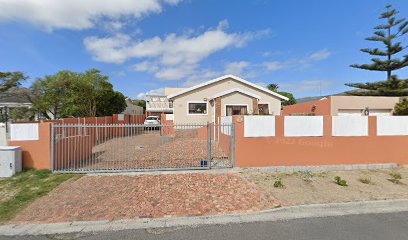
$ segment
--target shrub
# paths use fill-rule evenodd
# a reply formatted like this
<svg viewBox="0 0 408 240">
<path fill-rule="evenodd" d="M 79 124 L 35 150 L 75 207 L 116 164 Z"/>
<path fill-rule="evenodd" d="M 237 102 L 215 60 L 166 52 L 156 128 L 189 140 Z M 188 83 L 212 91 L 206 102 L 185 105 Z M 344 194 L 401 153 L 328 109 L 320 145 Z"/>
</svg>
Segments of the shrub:
<svg viewBox="0 0 408 240">
<path fill-rule="evenodd" d="M 282 181 L 281 178 L 279 178 L 276 180 L 275 181 L 273 185 L 275 188 L 283 188 L 284 186 Z"/>
<path fill-rule="evenodd" d="M 369 177 L 364 177 L 360 179 L 360 182 L 364 184 L 371 184 L 372 182 L 371 183 L 371 178 Z"/>
<path fill-rule="evenodd" d="M 302 179 L 306 182 L 312 182 L 312 180 L 313 176 L 314 176 L 312 172 L 308 171 L 303 171 L 305 172 L 301 172 L 302 176 Z"/>
<path fill-rule="evenodd" d="M 392 182 L 396 184 L 402 183 L 401 182 L 402 177 L 400 173 L 392 172 L 394 173 L 390 173 L 391 179 L 388 180 Z"/>
<path fill-rule="evenodd" d="M 344 187 L 348 186 L 347 181 L 343 179 L 342 180 L 340 176 L 336 176 L 334 179 L 336 184 L 337 184 Z"/>
</svg>

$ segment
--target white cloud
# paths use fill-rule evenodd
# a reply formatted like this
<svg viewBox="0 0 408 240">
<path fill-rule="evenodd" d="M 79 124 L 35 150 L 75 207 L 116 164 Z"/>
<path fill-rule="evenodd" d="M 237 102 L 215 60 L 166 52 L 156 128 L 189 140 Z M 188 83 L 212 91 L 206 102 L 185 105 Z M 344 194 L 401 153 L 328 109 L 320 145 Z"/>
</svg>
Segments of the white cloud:
<svg viewBox="0 0 408 240">
<path fill-rule="evenodd" d="M 147 61 L 143 61 L 143 62 L 133 65 L 132 69 L 135 71 L 140 72 L 144 72 L 153 73 L 157 71 L 158 71 L 159 68 L 158 68 L 157 64 L 156 64 L 152 62 Z"/>
<path fill-rule="evenodd" d="M 182 86 L 185 87 L 191 87 L 196 85 L 207 81 L 214 78 L 219 77 L 222 75 L 222 72 L 215 71 L 209 70 L 208 69 L 206 70 L 196 71 L 195 73 L 189 76 Z"/>
<path fill-rule="evenodd" d="M 24 21 L 44 28 L 49 31 L 56 29 L 70 29 L 79 30 L 93 28 L 97 22 L 104 18 L 116 20 L 123 17 L 128 17 L 141 18 L 147 15 L 155 13 L 160 13 L 163 9 L 164 5 L 177 5 L 182 0 L 117 0 L 113 1 L 89 0 L 0 0 L 1 11 L 0 12 L 0 21 Z"/>
<path fill-rule="evenodd" d="M 326 59 L 331 56 L 331 52 L 327 49 L 323 49 L 306 56 L 308 57 L 290 59 L 286 61 L 274 61 L 264 62 L 263 65 L 266 69 L 266 70 L 271 72 L 290 69 L 291 70 L 302 69 L 310 67 L 312 64 Z"/>
<path fill-rule="evenodd" d="M 199 66 L 200 62 L 207 58 L 213 54 L 227 48 L 241 48 L 249 41 L 263 36 L 269 32 L 269 30 L 264 30 L 256 32 L 236 33 L 227 33 L 228 22 L 225 20 L 220 22 L 216 28 L 210 28 L 200 34 L 194 33 L 179 35 L 172 33 L 162 38 L 157 36 L 147 39 L 132 39 L 129 35 L 119 34 L 109 37 L 100 38 L 93 36 L 84 39 L 84 44 L 86 48 L 92 55 L 95 60 L 107 63 L 121 64 L 132 59 L 143 61 L 134 65 L 134 70 L 153 73 L 157 79 L 164 80 L 177 80 L 191 76 Z"/>
<path fill-rule="evenodd" d="M 237 62 L 231 62 L 226 64 L 225 67 L 224 73 L 227 74 L 231 74 L 239 76 L 241 76 L 243 75 L 245 70 L 251 66 L 251 63 L 246 61 L 241 61 Z"/>
<path fill-rule="evenodd" d="M 320 61 L 328 58 L 331 54 L 331 52 L 327 49 L 323 49 L 314 53 L 309 56 L 309 59 L 313 61 Z"/>
<path fill-rule="evenodd" d="M 333 84 L 333 82 L 328 80 L 304 80 L 296 82 L 280 84 L 280 90 L 292 93 L 295 95 L 317 96 L 319 96 L 321 92 L 324 96 Z"/>
<path fill-rule="evenodd" d="M 187 65 L 183 65 L 172 67 L 165 67 L 156 72 L 155 75 L 156 78 L 162 80 L 175 80 L 182 79 L 188 76 L 193 73 L 196 67 L 195 65 L 191 65 L 185 64 Z"/>
<path fill-rule="evenodd" d="M 283 69 L 287 68 L 286 67 L 286 64 L 282 62 L 277 61 L 274 61 L 270 62 L 265 62 L 264 64 L 267 70 L 271 72 L 277 71 Z"/>
<path fill-rule="evenodd" d="M 142 92 L 138 94 L 137 93 L 136 99 L 141 100 L 146 100 L 146 95 L 164 95 L 164 88 L 157 88 L 159 89 L 154 89 L 147 92 Z"/>
</svg>

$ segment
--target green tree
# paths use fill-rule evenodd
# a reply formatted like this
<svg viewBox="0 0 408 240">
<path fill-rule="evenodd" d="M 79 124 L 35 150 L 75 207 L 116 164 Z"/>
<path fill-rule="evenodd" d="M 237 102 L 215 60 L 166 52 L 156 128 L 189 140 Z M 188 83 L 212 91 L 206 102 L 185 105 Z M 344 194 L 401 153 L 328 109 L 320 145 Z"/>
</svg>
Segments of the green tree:
<svg viewBox="0 0 408 240">
<path fill-rule="evenodd" d="M 297 102 L 293 95 L 293 94 L 286 92 L 277 92 L 280 94 L 290 99 L 286 101 L 282 101 L 282 106 L 286 106 L 296 104 Z"/>
<path fill-rule="evenodd" d="M 361 51 L 375 57 L 371 59 L 372 64 L 364 64 L 360 65 L 356 64 L 350 66 L 352 67 L 366 70 L 375 71 L 386 72 L 387 76 L 387 80 L 378 82 L 368 83 L 350 83 L 344 84 L 347 86 L 360 89 L 362 90 L 348 92 L 349 95 L 368 96 L 407 96 L 408 93 L 407 88 L 407 79 L 398 79 L 397 75 L 392 75 L 393 71 L 402 69 L 408 66 L 408 55 L 401 57 L 395 56 L 400 54 L 408 47 L 397 41 L 408 33 L 408 22 L 405 18 L 397 19 L 396 16 L 399 12 L 388 5 L 385 12 L 381 14 L 380 19 L 385 20 L 386 23 L 375 27 L 374 36 L 365 39 L 369 41 L 379 42 L 385 45 L 384 49 L 375 48 L 373 49 L 367 48 L 361 49 Z"/>
<path fill-rule="evenodd" d="M 33 104 L 33 108 L 42 114 L 45 118 L 49 119 L 63 117 L 68 117 L 70 116 L 69 112 L 67 108 L 68 103 L 68 99 L 73 85 L 74 79 L 78 77 L 78 74 L 70 71 L 61 71 L 56 74 L 46 76 L 43 78 L 39 78 L 33 83 L 31 87 L 32 95 L 31 100 Z"/>
<path fill-rule="evenodd" d="M 133 104 L 137 106 L 139 106 L 143 108 L 144 112 L 146 111 L 146 101 L 144 100 L 133 100 L 132 103 Z"/>
<path fill-rule="evenodd" d="M 375 31 L 373 36 L 366 38 L 369 41 L 379 42 L 385 45 L 385 49 L 373 48 L 374 49 L 368 48 L 361 49 L 361 51 L 375 57 L 371 59 L 372 63 L 370 64 L 364 64 L 360 65 L 356 64 L 351 65 L 352 67 L 372 71 L 381 71 L 387 73 L 387 80 L 391 79 L 392 71 L 401 69 L 408 66 L 408 54 L 401 59 L 395 57 L 395 55 L 401 53 L 408 46 L 403 46 L 401 42 L 395 42 L 408 33 L 408 22 L 405 18 L 397 19 L 396 16 L 399 12 L 388 5 L 385 12 L 380 15 L 379 19 L 383 20 L 387 23 L 374 27 Z M 382 57 L 386 59 L 380 59 L 379 57 Z"/>
<path fill-rule="evenodd" d="M 267 89 L 271 90 L 269 91 L 277 92 L 279 87 L 279 85 L 274 83 L 269 84 L 267 85 Z"/>
<path fill-rule="evenodd" d="M 286 106 L 296 104 L 297 102 L 292 93 L 278 91 L 280 85 L 273 83 L 267 85 L 267 88 L 272 91 L 277 92 L 277 93 L 286 97 L 290 99 L 286 101 L 282 101 L 282 106 Z"/>
<path fill-rule="evenodd" d="M 360 90 L 348 92 L 346 93 L 350 95 L 363 96 L 408 96 L 408 79 L 400 80 L 396 76 L 392 76 L 391 79 L 384 81 L 368 83 L 363 83 L 345 84 L 348 86 L 358 88 L 364 90 L 362 91 Z"/>
<path fill-rule="evenodd" d="M 20 86 L 21 82 L 22 81 L 27 79 L 27 77 L 21 72 L 0 72 L 0 92 L 4 92 L 14 87 L 16 87 Z"/>
<path fill-rule="evenodd" d="M 33 101 L 34 108 L 42 113 L 45 117 L 51 119 L 53 115 L 57 118 L 61 117 L 85 117 L 106 116 L 122 112 L 126 107 L 125 97 L 120 93 L 113 90 L 113 86 L 108 81 L 108 77 L 101 74 L 100 70 L 92 69 L 82 73 L 77 73 L 69 71 L 61 71 L 54 75 L 39 79 L 33 84 L 32 89 L 35 97 Z"/>
<path fill-rule="evenodd" d="M 31 121 L 35 120 L 35 116 L 36 112 L 31 108 L 19 107 L 21 108 L 11 108 L 9 111 L 8 116 L 9 114 L 8 118 L 14 122 L 23 121 Z"/>
<path fill-rule="evenodd" d="M 394 110 L 394 115 L 408 115 L 408 99 L 404 98 L 401 102 L 396 104 Z"/>
</svg>

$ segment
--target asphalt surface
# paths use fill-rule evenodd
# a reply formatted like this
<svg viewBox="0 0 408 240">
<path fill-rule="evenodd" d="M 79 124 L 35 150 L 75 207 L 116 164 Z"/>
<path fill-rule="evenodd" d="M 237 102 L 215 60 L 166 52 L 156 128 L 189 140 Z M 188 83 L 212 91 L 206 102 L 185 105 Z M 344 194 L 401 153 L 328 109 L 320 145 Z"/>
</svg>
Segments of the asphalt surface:
<svg viewBox="0 0 408 240">
<path fill-rule="evenodd" d="M 0 236 L 0 240 L 14 240 L 18 239 L 37 240 L 48 240 L 52 239 L 65 240 L 73 239 L 84 240 L 100 240 L 121 239 L 125 240 L 136 239 L 140 240 L 149 239 L 162 239 L 173 240 L 192 239 L 196 240 L 207 239 L 212 239 L 241 240 L 245 239 L 254 240 L 266 239 L 271 240 L 332 240 L 379 240 L 408 239 L 408 212 L 401 212 L 399 213 L 375 214 L 354 215 L 318 218 L 299 219 L 287 221 L 263 222 L 253 223 L 218 225 L 211 225 L 196 227 L 170 228 L 161 229 L 131 230 L 112 232 L 86 233 L 67 234 L 61 235 L 33 236 L 5 237 Z"/>
</svg>

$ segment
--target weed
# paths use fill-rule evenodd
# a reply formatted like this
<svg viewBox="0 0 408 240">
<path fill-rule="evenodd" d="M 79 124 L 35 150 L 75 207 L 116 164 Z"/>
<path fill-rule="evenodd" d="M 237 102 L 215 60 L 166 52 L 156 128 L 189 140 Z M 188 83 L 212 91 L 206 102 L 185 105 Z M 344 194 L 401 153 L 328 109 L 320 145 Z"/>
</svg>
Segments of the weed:
<svg viewBox="0 0 408 240">
<path fill-rule="evenodd" d="M 372 182 L 371 183 L 371 178 L 369 177 L 362 177 L 364 178 L 360 178 L 359 181 L 364 184 L 371 184 Z"/>
<path fill-rule="evenodd" d="M 347 181 L 343 179 L 342 180 L 340 176 L 336 176 L 334 179 L 336 184 L 337 184 L 344 187 L 348 186 Z"/>
<path fill-rule="evenodd" d="M 390 172 L 391 179 L 387 179 L 390 181 L 396 184 L 400 184 L 401 182 L 402 177 L 400 173 L 392 172 L 391 174 Z"/>
<path fill-rule="evenodd" d="M 273 185 L 275 188 L 283 188 L 284 186 L 284 185 L 281 178 L 279 178 L 276 180 L 275 181 Z"/>
<path fill-rule="evenodd" d="M 312 182 L 312 178 L 314 177 L 313 173 L 309 171 L 303 171 L 305 172 L 301 172 L 301 174 L 303 181 L 308 182 Z"/>
</svg>

